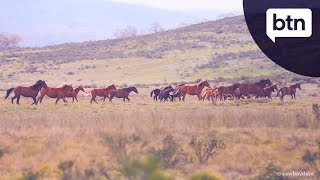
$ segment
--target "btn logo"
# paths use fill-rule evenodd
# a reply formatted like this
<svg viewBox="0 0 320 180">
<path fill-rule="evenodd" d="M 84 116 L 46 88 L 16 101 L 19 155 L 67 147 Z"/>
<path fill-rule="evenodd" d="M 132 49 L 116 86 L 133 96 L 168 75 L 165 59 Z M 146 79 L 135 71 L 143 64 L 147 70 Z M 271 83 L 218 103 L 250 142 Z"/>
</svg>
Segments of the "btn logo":
<svg viewBox="0 0 320 180">
<path fill-rule="evenodd" d="M 320 0 L 243 0 L 244 13 L 246 22 L 250 33 L 254 41 L 265 55 L 274 62 L 287 70 L 301 75 L 313 77 L 320 77 Z"/>
<path fill-rule="evenodd" d="M 276 8 L 272 9 L 268 9 L 267 11 L 266 20 L 267 35 L 274 43 L 276 42 L 276 38 L 283 37 L 311 37 L 312 35 L 312 13 L 311 9 L 285 9 Z"/>
</svg>

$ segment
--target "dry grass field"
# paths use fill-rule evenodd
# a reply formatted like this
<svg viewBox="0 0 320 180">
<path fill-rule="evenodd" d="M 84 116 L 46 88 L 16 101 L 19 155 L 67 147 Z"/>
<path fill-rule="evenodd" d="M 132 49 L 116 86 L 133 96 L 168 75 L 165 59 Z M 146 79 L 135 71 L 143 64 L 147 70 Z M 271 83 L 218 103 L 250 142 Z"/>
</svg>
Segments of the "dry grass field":
<svg viewBox="0 0 320 180">
<path fill-rule="evenodd" d="M 241 179 L 256 178 L 268 164 L 272 163 L 280 167 L 285 171 L 314 171 L 301 159 L 307 149 L 316 150 L 316 141 L 319 137 L 319 129 L 320 123 L 316 121 L 312 110 L 312 104 L 319 102 L 320 98 L 307 96 L 306 92 L 313 92 L 317 87 L 313 85 L 305 85 L 304 93 L 299 91 L 297 100 L 286 99 L 286 105 L 280 105 L 278 99 L 268 100 L 251 100 L 218 102 L 217 106 L 212 106 L 211 102 L 197 102 L 196 97 L 188 97 L 186 102 L 161 103 L 153 101 L 148 94 L 149 89 L 141 89 L 140 94 L 132 97 L 130 103 L 123 103 L 121 99 L 114 99 L 112 103 L 108 102 L 101 104 L 89 104 L 89 97 L 82 96 L 79 103 L 73 103 L 53 105 L 55 100 L 45 98 L 43 104 L 36 106 L 30 106 L 32 100 L 22 99 L 21 106 L 11 105 L 9 100 L 0 102 L 0 130 L 1 134 L 0 145 L 3 155 L 0 160 L 0 179 L 15 179 L 35 173 L 39 179 L 58 179 L 63 177 L 65 173 L 58 167 L 62 162 L 73 161 L 71 176 L 76 179 L 108 179 L 127 179 L 120 169 L 117 154 L 104 140 L 108 137 L 120 141 L 119 137 L 125 138 L 138 137 L 139 141 L 129 143 L 124 147 L 132 159 L 142 157 L 151 149 L 158 149 L 163 147 L 163 139 L 168 136 L 172 136 L 188 159 L 167 168 L 161 168 L 161 172 L 176 179 L 187 179 L 192 174 L 200 171 L 214 172 L 227 179 Z M 211 136 L 221 140 L 227 147 L 218 150 L 214 157 L 204 164 L 200 164 L 190 144 L 193 137 L 201 138 Z M 139 142 L 143 142 L 143 146 L 139 146 Z M 93 173 L 89 178 L 88 172 Z"/>
</svg>

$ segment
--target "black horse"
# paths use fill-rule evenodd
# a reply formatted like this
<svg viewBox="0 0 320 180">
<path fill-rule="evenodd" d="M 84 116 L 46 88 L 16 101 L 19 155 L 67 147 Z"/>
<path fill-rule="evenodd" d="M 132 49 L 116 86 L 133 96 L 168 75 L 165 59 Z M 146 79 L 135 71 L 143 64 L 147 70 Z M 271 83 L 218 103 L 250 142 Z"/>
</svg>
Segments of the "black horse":
<svg viewBox="0 0 320 180">
<path fill-rule="evenodd" d="M 152 96 L 154 100 L 157 101 L 159 97 L 161 90 L 159 89 L 155 89 L 151 91 L 150 96 L 151 98 Z"/>
<path fill-rule="evenodd" d="M 174 90 L 171 86 L 161 91 L 159 101 L 160 99 L 160 102 L 164 101 L 162 102 L 168 101 L 169 97 L 170 97 L 170 93 L 174 91 Z"/>
<path fill-rule="evenodd" d="M 162 98 L 163 99 L 162 97 L 165 91 L 169 89 L 173 89 L 172 86 L 167 86 L 161 89 L 155 89 L 151 91 L 150 96 L 151 98 L 152 96 L 154 100 L 157 101 L 159 98 L 161 102 Z"/>
</svg>

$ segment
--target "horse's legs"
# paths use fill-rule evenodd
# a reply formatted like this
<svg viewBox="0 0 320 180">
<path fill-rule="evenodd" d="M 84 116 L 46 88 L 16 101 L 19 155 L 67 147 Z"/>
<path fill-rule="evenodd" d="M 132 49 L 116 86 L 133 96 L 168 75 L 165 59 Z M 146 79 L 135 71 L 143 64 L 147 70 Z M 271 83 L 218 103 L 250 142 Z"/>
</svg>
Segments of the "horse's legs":
<svg viewBox="0 0 320 180">
<path fill-rule="evenodd" d="M 11 103 L 13 104 L 14 99 L 16 99 L 16 96 L 15 96 L 11 98 Z"/>
<path fill-rule="evenodd" d="M 91 105 L 93 101 L 94 101 L 95 97 L 96 96 L 92 96 L 91 100 L 90 101 Z"/>
<path fill-rule="evenodd" d="M 17 104 L 20 105 L 20 101 L 19 103 L 20 99 L 20 95 L 18 96 L 17 97 Z"/>
<path fill-rule="evenodd" d="M 55 104 L 57 104 L 60 99 L 60 98 L 59 96 L 56 100 Z"/>
<path fill-rule="evenodd" d="M 201 97 L 199 93 L 197 96 L 198 97 L 198 101 L 202 100 L 201 99 Z"/>
<path fill-rule="evenodd" d="M 78 102 L 77 96 L 75 96 L 73 100 L 73 103 L 75 98 L 76 102 Z"/>
<path fill-rule="evenodd" d="M 42 103 L 42 96 L 40 96 L 37 100 L 37 104 L 38 102 Z"/>
<path fill-rule="evenodd" d="M 62 98 L 65 103 L 69 103 L 68 102 L 65 98 L 66 97 L 62 97 Z"/>
<path fill-rule="evenodd" d="M 183 94 L 182 96 L 182 100 L 185 101 L 186 94 Z"/>
<path fill-rule="evenodd" d="M 30 105 L 35 105 L 33 104 L 37 105 L 37 102 L 36 97 L 32 97 L 32 98 L 34 102 Z"/>
<path fill-rule="evenodd" d="M 129 103 L 130 101 L 130 100 L 127 96 L 126 98 L 128 101 Z"/>
<path fill-rule="evenodd" d="M 294 99 L 296 99 L 296 94 L 294 92 L 293 97 L 294 95 Z"/>
</svg>

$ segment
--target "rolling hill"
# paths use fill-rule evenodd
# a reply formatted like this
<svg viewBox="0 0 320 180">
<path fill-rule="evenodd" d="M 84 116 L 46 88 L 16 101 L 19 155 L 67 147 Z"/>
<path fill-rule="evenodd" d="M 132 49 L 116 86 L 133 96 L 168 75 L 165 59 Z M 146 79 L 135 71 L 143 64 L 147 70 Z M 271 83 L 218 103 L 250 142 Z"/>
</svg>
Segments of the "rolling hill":
<svg viewBox="0 0 320 180">
<path fill-rule="evenodd" d="M 146 87 L 152 85 L 157 85 L 171 83 L 188 82 L 193 83 L 200 79 L 210 79 L 214 84 L 229 83 L 237 81 L 253 81 L 260 78 L 271 78 L 275 81 L 286 84 L 299 80 L 313 83 L 319 80 L 293 74 L 281 68 L 268 59 L 258 48 L 252 39 L 247 29 L 243 15 L 216 20 L 153 34 L 121 39 L 116 39 L 65 44 L 40 48 L 19 48 L 0 51 L 0 88 L 4 89 L 19 84 L 29 84 L 38 79 L 45 79 L 51 87 L 64 83 L 81 84 L 87 87 L 98 87 L 113 83 L 120 86 L 135 85 Z"/>
</svg>

